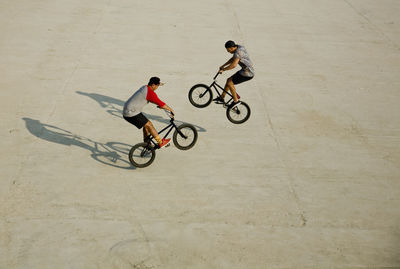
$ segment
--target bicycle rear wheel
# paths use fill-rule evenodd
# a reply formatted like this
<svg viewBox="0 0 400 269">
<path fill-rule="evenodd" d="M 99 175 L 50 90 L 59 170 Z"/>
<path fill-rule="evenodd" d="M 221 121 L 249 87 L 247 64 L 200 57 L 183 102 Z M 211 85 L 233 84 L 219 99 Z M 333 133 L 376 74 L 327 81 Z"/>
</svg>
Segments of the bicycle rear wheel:
<svg viewBox="0 0 400 269">
<path fill-rule="evenodd" d="M 203 108 L 208 106 L 211 103 L 213 95 L 211 90 L 207 85 L 203 84 L 197 84 L 192 87 L 189 92 L 188 97 L 189 95 L 189 100 L 192 105 L 199 108 Z"/>
<path fill-rule="evenodd" d="M 152 146 L 146 143 L 141 143 L 134 145 L 131 149 L 129 153 L 129 159 L 130 161 L 135 167 L 142 168 L 149 166 L 154 160 L 156 155 L 155 150 Z"/>
<path fill-rule="evenodd" d="M 250 108 L 245 102 L 242 102 L 236 106 L 232 108 L 228 107 L 226 113 L 228 120 L 235 124 L 239 124 L 243 123 L 249 119 L 251 113 Z"/>
<path fill-rule="evenodd" d="M 178 126 L 173 135 L 173 141 L 176 147 L 181 150 L 187 150 L 193 147 L 197 141 L 198 135 L 196 128 L 192 125 L 188 124 L 183 124 L 179 126 Z"/>
</svg>

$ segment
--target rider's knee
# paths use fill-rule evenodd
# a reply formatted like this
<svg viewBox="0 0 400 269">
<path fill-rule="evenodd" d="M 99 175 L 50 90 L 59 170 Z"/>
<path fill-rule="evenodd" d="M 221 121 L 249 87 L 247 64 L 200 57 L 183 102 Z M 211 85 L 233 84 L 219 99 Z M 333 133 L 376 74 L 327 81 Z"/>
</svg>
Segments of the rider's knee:
<svg viewBox="0 0 400 269">
<path fill-rule="evenodd" d="M 143 126 L 147 128 L 151 128 L 153 126 L 150 120 L 148 120 L 146 124 Z"/>
<path fill-rule="evenodd" d="M 232 79 L 233 78 L 228 78 L 226 82 L 226 84 L 231 86 L 234 85 Z"/>
</svg>

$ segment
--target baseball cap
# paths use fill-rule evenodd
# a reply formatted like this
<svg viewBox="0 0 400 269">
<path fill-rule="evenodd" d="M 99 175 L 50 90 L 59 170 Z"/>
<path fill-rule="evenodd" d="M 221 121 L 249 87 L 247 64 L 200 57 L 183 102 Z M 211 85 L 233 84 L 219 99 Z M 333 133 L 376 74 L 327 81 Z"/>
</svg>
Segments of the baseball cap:
<svg viewBox="0 0 400 269">
<path fill-rule="evenodd" d="M 158 77 L 151 77 L 149 81 L 148 85 L 153 85 L 153 84 L 162 86 L 163 84 L 164 86 L 164 83 L 160 82 L 160 78 Z"/>
</svg>

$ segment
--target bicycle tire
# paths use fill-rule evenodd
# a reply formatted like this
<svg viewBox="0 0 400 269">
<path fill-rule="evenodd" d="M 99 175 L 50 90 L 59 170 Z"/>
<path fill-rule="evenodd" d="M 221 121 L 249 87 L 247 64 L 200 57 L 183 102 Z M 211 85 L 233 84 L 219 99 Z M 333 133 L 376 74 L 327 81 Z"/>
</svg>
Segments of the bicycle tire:
<svg viewBox="0 0 400 269">
<path fill-rule="evenodd" d="M 240 124 L 245 122 L 249 119 L 251 112 L 250 108 L 245 102 L 241 102 L 240 104 L 232 108 L 230 107 L 227 108 L 226 115 L 229 121 L 235 124 Z M 241 118 L 237 115 L 245 115 L 243 116 L 245 117 Z"/>
<path fill-rule="evenodd" d="M 129 160 L 133 166 L 140 168 L 143 168 L 148 166 L 154 161 L 156 154 L 155 149 L 147 143 L 142 142 L 137 144 L 132 147 L 129 153 Z M 151 155 L 148 157 L 147 153 Z"/>
<path fill-rule="evenodd" d="M 198 108 L 203 108 L 208 106 L 212 101 L 213 95 L 211 90 L 210 87 L 204 84 L 195 84 L 190 90 L 188 95 L 190 103 L 194 106 Z"/>
<path fill-rule="evenodd" d="M 189 124 L 183 124 L 179 126 L 178 126 L 173 135 L 173 140 L 174 144 L 178 149 L 183 150 L 187 150 L 191 148 L 195 145 L 196 142 L 198 137 L 198 133 L 196 129 L 193 125 Z M 182 137 L 182 135 L 178 132 L 180 132 L 187 137 L 186 138 Z M 187 143 L 182 143 L 184 141 Z"/>
</svg>

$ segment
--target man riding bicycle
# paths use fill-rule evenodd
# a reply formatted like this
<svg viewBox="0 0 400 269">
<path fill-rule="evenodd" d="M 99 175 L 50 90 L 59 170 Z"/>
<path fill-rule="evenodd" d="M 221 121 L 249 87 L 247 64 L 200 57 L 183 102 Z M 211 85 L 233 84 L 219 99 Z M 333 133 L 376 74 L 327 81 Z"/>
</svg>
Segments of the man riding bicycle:
<svg viewBox="0 0 400 269">
<path fill-rule="evenodd" d="M 226 92 L 230 91 L 232 93 L 233 103 L 229 106 L 234 107 L 240 103 L 239 98 L 241 98 L 237 95 L 235 85 L 239 84 L 246 81 L 251 80 L 254 76 L 254 70 L 253 65 L 251 61 L 247 52 L 243 46 L 237 44 L 233 41 L 229 40 L 225 44 L 226 51 L 234 55 L 234 56 L 219 68 L 219 73 L 235 68 L 239 64 L 242 69 L 238 71 L 232 76 L 227 79 L 225 86 L 225 91 L 219 96 L 213 100 L 219 103 L 224 103 L 224 99 Z"/>
<path fill-rule="evenodd" d="M 151 102 L 155 104 L 160 108 L 169 111 L 174 114 L 173 110 L 163 102 L 159 99 L 155 92 L 162 83 L 160 82 L 160 78 L 156 77 L 151 77 L 147 85 L 145 85 L 140 88 L 128 99 L 124 105 L 123 112 L 123 116 L 125 120 L 134 125 L 139 129 L 143 128 L 143 135 L 145 143 L 151 134 L 157 142 L 160 148 L 170 143 L 170 139 L 161 139 L 158 133 L 154 127 L 151 121 L 146 118 L 143 114 L 142 111 L 144 107 L 147 103 Z"/>
</svg>

